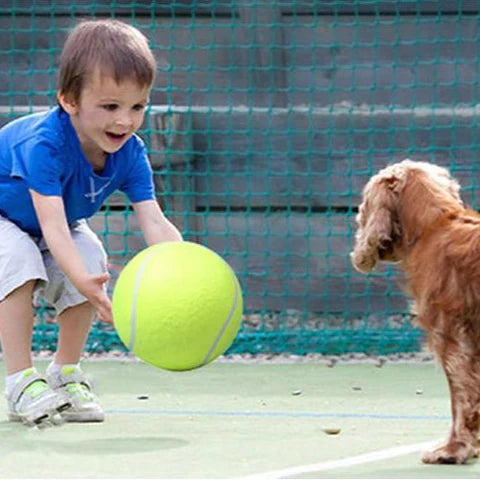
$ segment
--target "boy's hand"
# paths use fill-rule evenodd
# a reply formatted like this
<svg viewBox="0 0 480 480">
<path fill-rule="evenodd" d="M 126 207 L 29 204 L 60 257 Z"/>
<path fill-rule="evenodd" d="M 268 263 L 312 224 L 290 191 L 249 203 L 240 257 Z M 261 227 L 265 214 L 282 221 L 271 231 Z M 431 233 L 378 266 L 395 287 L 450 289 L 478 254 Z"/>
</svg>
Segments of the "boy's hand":
<svg viewBox="0 0 480 480">
<path fill-rule="evenodd" d="M 77 283 L 77 288 L 89 301 L 97 311 L 100 320 L 106 323 L 113 324 L 113 318 L 111 302 L 106 293 L 104 287 L 105 283 L 108 282 L 110 276 L 107 272 L 102 274 L 89 275 Z"/>
</svg>

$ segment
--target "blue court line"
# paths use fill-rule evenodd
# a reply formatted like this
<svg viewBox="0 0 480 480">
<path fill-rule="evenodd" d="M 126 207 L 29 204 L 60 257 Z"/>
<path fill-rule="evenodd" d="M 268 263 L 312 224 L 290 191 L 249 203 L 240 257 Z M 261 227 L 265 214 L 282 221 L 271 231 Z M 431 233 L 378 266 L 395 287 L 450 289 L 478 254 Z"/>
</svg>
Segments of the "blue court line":
<svg viewBox="0 0 480 480">
<path fill-rule="evenodd" d="M 202 410 L 176 410 L 154 409 L 108 409 L 105 413 L 114 414 L 127 414 L 180 416 L 222 416 L 245 417 L 270 418 L 333 418 L 356 419 L 373 419 L 396 420 L 433 421 L 443 421 L 450 420 L 451 417 L 446 415 L 413 415 L 391 414 L 376 414 L 334 413 L 312 412 L 295 412 L 243 411 Z"/>
</svg>

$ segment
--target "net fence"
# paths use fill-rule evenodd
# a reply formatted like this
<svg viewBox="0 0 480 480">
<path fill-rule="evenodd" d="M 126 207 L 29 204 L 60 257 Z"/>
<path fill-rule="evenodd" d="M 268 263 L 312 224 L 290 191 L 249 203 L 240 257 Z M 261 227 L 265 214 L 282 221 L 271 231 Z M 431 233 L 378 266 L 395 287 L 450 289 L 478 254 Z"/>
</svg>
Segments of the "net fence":
<svg viewBox="0 0 480 480">
<path fill-rule="evenodd" d="M 145 33 L 158 61 L 158 76 L 141 134 L 148 145 L 159 203 L 187 239 L 207 245 L 225 258 L 237 273 L 245 298 L 244 324 L 230 352 L 304 354 L 362 352 L 376 355 L 420 350 L 423 335 L 412 325 L 409 305 L 401 289 L 401 280 L 393 267 L 384 267 L 366 277 L 353 272 L 349 259 L 361 189 L 371 175 L 386 164 L 408 157 L 448 166 L 461 183 L 464 200 L 476 207 L 479 177 L 477 160 L 480 63 L 478 57 L 480 7 L 476 1 L 223 1 L 3 0 L 0 4 L 0 122 L 55 106 L 58 57 L 67 32 L 82 18 L 114 17 L 131 23 Z M 112 264 L 112 287 L 123 264 L 145 246 L 128 200 L 121 194 L 114 194 L 90 223 L 106 245 Z M 55 349 L 56 328 L 50 308 L 37 304 L 38 319 L 34 334 L 35 350 Z M 123 348 L 113 329 L 96 322 L 86 348 L 94 353 Z"/>
</svg>

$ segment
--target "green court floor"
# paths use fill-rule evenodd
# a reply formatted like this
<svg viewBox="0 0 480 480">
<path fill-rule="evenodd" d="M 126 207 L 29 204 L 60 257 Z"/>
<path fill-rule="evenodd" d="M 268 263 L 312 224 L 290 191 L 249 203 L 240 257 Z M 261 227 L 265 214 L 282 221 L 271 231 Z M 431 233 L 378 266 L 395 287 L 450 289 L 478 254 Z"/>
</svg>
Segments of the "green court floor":
<svg viewBox="0 0 480 480">
<path fill-rule="evenodd" d="M 41 431 L 0 420 L 0 478 L 146 478 L 236 478 L 255 479 L 284 478 L 480 478 L 480 461 L 464 466 L 429 466 L 421 464 L 416 444 L 441 440 L 447 433 L 449 426 L 449 406 L 446 385 L 442 372 L 434 364 L 386 364 L 381 368 L 368 364 L 338 364 L 332 369 L 323 364 L 303 363 L 293 364 L 215 363 L 194 371 L 177 373 L 162 371 L 141 363 L 128 361 L 86 361 L 83 368 L 96 381 L 96 390 L 108 415 L 104 424 L 70 424 Z M 326 434 L 324 428 L 340 428 L 337 435 Z M 45 369 L 46 362 L 36 362 L 39 369 Z M 4 376 L 4 365 L 0 362 L 0 375 Z"/>
</svg>

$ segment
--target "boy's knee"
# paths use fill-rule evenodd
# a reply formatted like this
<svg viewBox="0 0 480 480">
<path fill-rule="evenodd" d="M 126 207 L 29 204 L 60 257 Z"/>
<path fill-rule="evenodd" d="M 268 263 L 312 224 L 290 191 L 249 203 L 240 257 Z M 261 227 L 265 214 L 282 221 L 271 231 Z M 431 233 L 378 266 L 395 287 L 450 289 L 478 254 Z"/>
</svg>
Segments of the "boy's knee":
<svg viewBox="0 0 480 480">
<path fill-rule="evenodd" d="M 37 246 L 30 237 L 17 228 L 9 230 L 10 235 L 8 235 L 2 230 L 2 244 L 0 247 L 0 301 L 27 283 L 31 285 L 39 280 L 43 281 L 47 281 L 47 275 L 41 254 Z"/>
<path fill-rule="evenodd" d="M 83 260 L 86 268 L 89 273 L 94 274 L 104 273 L 108 271 L 107 262 L 107 254 L 102 243 L 98 237 L 88 226 L 84 225 L 85 228 L 78 229 L 72 236 Z"/>
<path fill-rule="evenodd" d="M 107 255 L 105 250 L 103 246 L 99 240 L 97 242 L 93 242 L 89 245 L 87 249 L 82 252 L 81 253 L 87 269 L 89 273 L 96 274 L 104 273 L 108 271 L 107 262 Z"/>
</svg>

